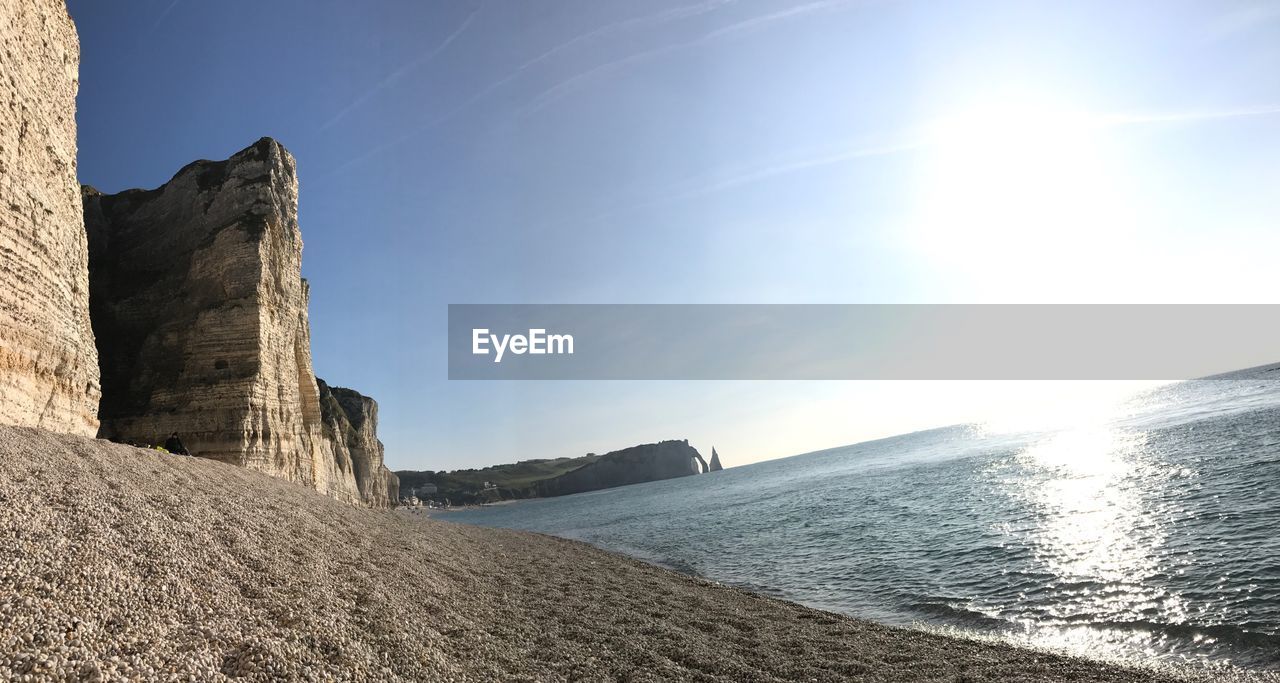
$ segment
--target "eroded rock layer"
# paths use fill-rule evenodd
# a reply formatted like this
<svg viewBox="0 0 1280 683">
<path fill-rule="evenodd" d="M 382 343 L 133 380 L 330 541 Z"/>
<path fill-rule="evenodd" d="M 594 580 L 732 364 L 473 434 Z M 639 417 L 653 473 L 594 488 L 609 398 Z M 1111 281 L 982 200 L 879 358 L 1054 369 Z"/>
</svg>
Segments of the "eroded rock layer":
<svg viewBox="0 0 1280 683">
<path fill-rule="evenodd" d="M 97 432 L 98 364 L 89 317 L 87 254 L 76 174 L 75 97 L 78 85 L 79 45 L 77 34 L 62 0 L 0 0 L 0 167 L 0 424 L 22 425 L 87 435 Z"/>
<path fill-rule="evenodd" d="M 357 490 L 362 501 L 377 507 L 391 507 L 399 498 L 399 478 L 384 466 L 384 448 L 376 433 L 378 410 L 376 401 L 353 390 L 339 387 L 332 387 L 318 378 L 321 412 L 328 430 L 327 435 L 335 445 L 335 455 L 340 463 L 350 462 Z"/>
<path fill-rule="evenodd" d="M 300 277 L 302 241 L 297 221 L 298 189 L 294 158 L 275 140 L 264 138 L 224 161 L 198 161 L 186 166 L 161 188 L 108 195 L 84 188 L 85 222 L 89 237 L 92 319 L 102 363 L 101 437 L 124 442 L 157 443 L 176 431 L 193 454 L 231 463 L 307 485 L 333 497 L 351 502 L 363 501 L 348 447 L 330 437 L 311 363 L 307 283 Z"/>
</svg>

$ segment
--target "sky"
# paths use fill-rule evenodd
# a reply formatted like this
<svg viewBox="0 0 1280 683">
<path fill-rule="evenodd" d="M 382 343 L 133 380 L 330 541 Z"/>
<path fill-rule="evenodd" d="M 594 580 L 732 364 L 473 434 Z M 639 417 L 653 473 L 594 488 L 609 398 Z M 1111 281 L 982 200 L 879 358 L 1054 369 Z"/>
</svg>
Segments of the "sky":
<svg viewBox="0 0 1280 683">
<path fill-rule="evenodd" d="M 160 185 L 194 158 L 223 159 L 267 134 L 280 140 L 298 159 L 304 276 L 310 280 L 313 356 L 318 376 L 377 398 L 388 462 L 393 469 L 447 469 L 609 450 L 678 437 L 735 465 L 945 424 L 1041 412 L 1066 414 L 1135 388 L 1128 383 L 946 382 L 449 382 L 445 348 L 446 305 L 456 303 L 1275 303 L 1280 204 L 1280 2 L 1269 0 L 1110 2 L 819 0 L 502 1 L 148 0 L 110 3 L 68 0 L 82 46 L 78 107 L 80 180 L 107 192 Z"/>
</svg>

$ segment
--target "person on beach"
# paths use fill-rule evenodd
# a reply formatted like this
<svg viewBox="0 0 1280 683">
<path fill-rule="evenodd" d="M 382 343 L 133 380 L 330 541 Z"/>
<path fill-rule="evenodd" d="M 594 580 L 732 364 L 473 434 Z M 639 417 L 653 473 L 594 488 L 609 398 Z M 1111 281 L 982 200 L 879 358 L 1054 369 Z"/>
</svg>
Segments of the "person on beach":
<svg viewBox="0 0 1280 683">
<path fill-rule="evenodd" d="M 165 442 L 164 447 L 169 453 L 180 455 L 191 455 L 185 448 L 181 440 L 176 432 L 173 432 Z"/>
</svg>

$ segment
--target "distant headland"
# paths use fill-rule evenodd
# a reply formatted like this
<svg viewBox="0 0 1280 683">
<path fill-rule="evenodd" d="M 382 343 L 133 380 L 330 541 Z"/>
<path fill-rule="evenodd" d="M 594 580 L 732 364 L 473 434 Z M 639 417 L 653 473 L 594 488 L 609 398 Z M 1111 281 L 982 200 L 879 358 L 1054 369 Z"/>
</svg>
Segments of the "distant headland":
<svg viewBox="0 0 1280 683">
<path fill-rule="evenodd" d="M 720 469 L 718 457 L 714 452 L 710 469 L 699 452 L 684 440 L 668 440 L 663 442 L 639 445 L 601 455 L 591 454 L 573 458 L 535 459 L 477 469 L 456 470 L 449 472 L 417 471 L 398 471 L 403 504 L 443 506 L 480 504 L 539 497 L 551 497 L 700 474 Z"/>
</svg>

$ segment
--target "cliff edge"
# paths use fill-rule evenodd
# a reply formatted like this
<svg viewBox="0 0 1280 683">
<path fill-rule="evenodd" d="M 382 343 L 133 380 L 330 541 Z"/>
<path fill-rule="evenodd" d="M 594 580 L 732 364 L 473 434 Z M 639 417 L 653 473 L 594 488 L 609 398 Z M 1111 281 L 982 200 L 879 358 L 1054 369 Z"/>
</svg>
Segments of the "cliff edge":
<svg viewBox="0 0 1280 683">
<path fill-rule="evenodd" d="M 388 480 L 372 484 L 383 454 L 373 434 L 376 418 L 350 442 L 333 431 L 340 412 L 323 413 L 319 386 L 312 367 L 308 313 L 309 286 L 300 276 L 303 244 L 297 219 L 298 189 L 295 159 L 272 138 L 263 138 L 224 161 L 193 161 L 160 188 L 105 195 L 88 186 L 82 189 L 88 242 L 92 320 L 102 367 L 101 437 L 121 442 L 158 443 L 176 431 L 192 453 L 300 483 L 342 500 L 383 505 L 388 499 Z M 360 468 L 368 475 L 362 489 Z"/>
<path fill-rule="evenodd" d="M 328 430 L 327 436 L 335 445 L 335 454 L 350 461 L 356 486 L 363 501 L 375 507 L 391 507 L 397 504 L 399 493 L 399 478 L 384 465 L 384 446 L 377 437 L 378 406 L 376 401 L 354 390 L 338 387 L 332 387 L 317 377 L 322 415 Z"/>
<path fill-rule="evenodd" d="M 0 0 L 0 173 L 0 424 L 40 427 L 56 431 L 92 436 L 98 429 L 99 369 L 89 317 L 87 251 L 77 182 L 75 100 L 78 87 L 79 41 L 63 0 Z"/>
</svg>

